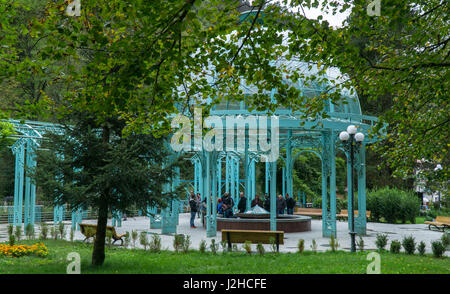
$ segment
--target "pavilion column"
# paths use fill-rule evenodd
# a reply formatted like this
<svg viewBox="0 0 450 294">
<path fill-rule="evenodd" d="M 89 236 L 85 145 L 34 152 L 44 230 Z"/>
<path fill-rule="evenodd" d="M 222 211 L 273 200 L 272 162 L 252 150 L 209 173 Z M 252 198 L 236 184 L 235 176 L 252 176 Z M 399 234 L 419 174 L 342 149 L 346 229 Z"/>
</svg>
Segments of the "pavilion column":
<svg viewBox="0 0 450 294">
<path fill-rule="evenodd" d="M 250 207 L 249 203 L 250 199 L 251 188 L 250 173 L 249 169 L 250 167 L 250 161 L 248 149 L 249 148 L 248 141 L 248 131 L 246 130 L 245 142 L 244 159 L 244 175 L 245 183 L 244 196 L 247 200 L 246 207 L 247 211 Z"/>
<path fill-rule="evenodd" d="M 236 170 L 235 171 L 235 192 L 235 197 L 234 202 L 235 200 L 235 207 L 233 208 L 236 208 L 239 200 L 240 186 L 240 176 L 239 169 L 240 161 L 239 156 L 237 159 L 236 157 L 235 166 Z"/>
<path fill-rule="evenodd" d="M 276 174 L 277 162 L 276 160 L 272 162 L 270 162 L 270 174 L 271 172 L 270 181 L 270 229 L 271 231 L 275 231 L 277 230 L 276 217 L 277 214 L 276 209 Z"/>
<path fill-rule="evenodd" d="M 230 192 L 230 183 L 231 173 L 230 158 L 228 154 L 229 153 L 226 153 L 225 162 L 225 192 Z"/>
<path fill-rule="evenodd" d="M 270 170 L 270 164 L 269 162 L 265 162 L 265 194 L 269 194 L 269 186 Z"/>
<path fill-rule="evenodd" d="M 333 132 L 331 133 L 330 148 L 330 202 L 330 216 L 331 234 L 335 237 L 337 236 L 336 223 L 336 173 L 335 146 L 335 141 L 333 138 Z"/>
<path fill-rule="evenodd" d="M 212 183 L 209 187 L 213 187 L 211 191 L 207 191 L 206 195 L 207 199 L 207 215 L 205 220 L 206 222 L 207 237 L 216 237 L 217 231 L 217 224 L 216 220 L 217 212 L 216 208 L 217 206 L 217 165 L 218 167 L 217 161 L 217 157 L 215 152 L 207 152 L 207 181 Z"/>
<path fill-rule="evenodd" d="M 220 198 L 222 194 L 222 185 L 221 187 L 222 181 L 222 159 L 220 156 L 217 162 L 217 194 L 214 194 L 215 199 Z"/>
<path fill-rule="evenodd" d="M 251 195 L 251 200 L 255 199 L 256 191 L 256 159 L 253 159 L 251 163 L 251 186 L 252 190 Z"/>
<path fill-rule="evenodd" d="M 236 176 L 236 170 L 234 158 L 230 157 L 229 160 L 230 179 L 230 192 L 229 190 L 230 196 L 233 200 L 233 201 L 235 200 L 235 196 Z"/>
<path fill-rule="evenodd" d="M 366 176 L 365 161 L 365 145 L 361 144 L 359 148 L 358 157 L 357 173 L 358 179 L 357 177 L 358 189 L 358 215 L 355 219 L 355 233 L 362 235 L 366 235 L 366 227 L 367 223 L 366 210 L 366 179 L 365 174 Z"/>
<path fill-rule="evenodd" d="M 283 166 L 282 169 L 282 193 L 283 197 L 285 197 L 286 191 L 286 166 Z"/>
<path fill-rule="evenodd" d="M 328 237 L 327 229 L 328 209 L 328 205 L 327 188 L 327 172 L 328 174 L 326 163 L 325 164 L 326 157 L 325 159 L 323 155 L 322 157 L 322 165 L 321 169 L 322 181 L 322 233 L 323 237 Z"/>
<path fill-rule="evenodd" d="M 288 141 L 286 147 L 286 193 L 288 193 L 290 197 L 294 197 L 293 192 L 293 172 L 292 153 L 291 142 L 290 140 L 292 132 L 293 131 L 289 130 L 288 135 Z"/>
<path fill-rule="evenodd" d="M 199 190 L 199 186 L 198 182 L 199 180 L 199 176 L 198 169 L 199 169 L 198 165 L 198 161 L 196 158 L 194 161 L 194 192 L 195 196 L 197 194 Z"/>
<path fill-rule="evenodd" d="M 350 156 L 349 152 L 346 152 L 347 162 L 347 200 L 348 206 L 347 204 L 348 218 L 348 229 L 351 231 L 353 219 L 351 213 L 352 206 L 351 199 L 351 184 L 352 186 L 351 172 L 352 166 L 351 168 Z"/>
<path fill-rule="evenodd" d="M 14 220 L 13 222 L 14 226 L 22 226 L 23 204 L 23 198 L 24 172 L 25 150 L 25 140 L 20 140 L 15 143 L 12 149 L 15 156 L 15 165 L 14 198 Z"/>
<path fill-rule="evenodd" d="M 35 193 L 36 189 L 35 185 L 31 181 L 31 179 L 27 173 L 25 180 L 25 199 L 24 222 L 24 226 L 30 224 L 34 227 L 35 217 L 35 197 L 36 197 Z M 36 162 L 34 159 L 34 149 L 30 139 L 28 140 L 26 150 L 26 160 L 25 164 L 29 170 L 36 166 Z"/>
</svg>

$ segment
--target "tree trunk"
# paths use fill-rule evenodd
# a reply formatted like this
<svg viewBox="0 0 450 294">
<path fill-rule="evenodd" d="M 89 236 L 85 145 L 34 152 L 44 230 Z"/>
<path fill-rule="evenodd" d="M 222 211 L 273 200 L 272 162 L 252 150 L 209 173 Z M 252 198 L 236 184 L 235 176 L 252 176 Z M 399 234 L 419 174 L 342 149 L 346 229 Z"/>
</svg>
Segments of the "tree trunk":
<svg viewBox="0 0 450 294">
<path fill-rule="evenodd" d="M 98 266 L 102 265 L 105 259 L 105 242 L 107 222 L 108 212 L 108 205 L 105 199 L 102 200 L 98 208 L 98 212 L 97 227 L 96 236 L 94 242 L 94 246 L 92 256 L 92 265 Z M 103 199 L 107 197 L 102 196 Z"/>
<path fill-rule="evenodd" d="M 92 257 L 92 265 L 96 266 L 100 266 L 104 263 L 105 257 L 105 243 L 106 231 L 108 215 L 108 210 L 109 188 L 104 189 L 100 198 L 98 209 L 97 229 L 96 233 L 96 237 L 94 241 L 94 245 Z M 102 137 L 104 145 L 105 156 L 108 150 L 110 138 L 110 130 L 107 126 L 103 126 L 103 132 Z"/>
</svg>

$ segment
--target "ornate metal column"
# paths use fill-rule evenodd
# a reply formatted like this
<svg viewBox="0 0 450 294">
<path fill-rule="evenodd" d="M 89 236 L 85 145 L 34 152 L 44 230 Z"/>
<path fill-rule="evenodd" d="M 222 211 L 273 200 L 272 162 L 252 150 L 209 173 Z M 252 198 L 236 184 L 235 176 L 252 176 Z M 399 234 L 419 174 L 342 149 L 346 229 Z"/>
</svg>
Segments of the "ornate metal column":
<svg viewBox="0 0 450 294">
<path fill-rule="evenodd" d="M 275 231 L 277 230 L 276 217 L 277 213 L 276 212 L 276 173 L 277 161 L 275 160 L 274 162 L 270 162 L 271 177 L 270 178 L 270 229 L 271 231 Z"/>
<path fill-rule="evenodd" d="M 367 223 L 366 210 L 366 179 L 365 174 L 366 176 L 365 163 L 365 144 L 361 144 L 358 149 L 359 149 L 358 156 L 358 162 L 356 166 L 357 171 L 358 199 L 358 215 L 355 219 L 355 224 L 354 228 L 356 233 L 362 235 L 366 235 L 366 227 Z"/>
<path fill-rule="evenodd" d="M 14 220 L 13 222 L 14 226 L 22 226 L 23 204 L 23 198 L 24 172 L 25 150 L 25 139 L 20 139 L 14 143 L 12 147 L 12 151 L 15 156 L 15 166 L 14 199 Z"/>
</svg>

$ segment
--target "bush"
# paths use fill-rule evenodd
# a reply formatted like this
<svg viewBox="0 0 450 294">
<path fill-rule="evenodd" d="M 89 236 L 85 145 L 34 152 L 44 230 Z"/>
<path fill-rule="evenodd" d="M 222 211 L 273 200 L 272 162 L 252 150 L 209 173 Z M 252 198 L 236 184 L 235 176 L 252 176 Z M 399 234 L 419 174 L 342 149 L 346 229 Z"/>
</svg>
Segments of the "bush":
<svg viewBox="0 0 450 294">
<path fill-rule="evenodd" d="M 25 235 L 27 236 L 28 240 L 30 240 L 34 239 L 34 226 L 30 223 L 28 223 L 25 227 Z"/>
<path fill-rule="evenodd" d="M 332 252 L 335 252 L 340 245 L 339 244 L 336 238 L 332 235 L 329 242 L 330 247 Z"/>
<path fill-rule="evenodd" d="M 44 222 L 41 223 L 40 235 L 40 239 L 45 240 L 47 239 L 48 233 L 48 227 L 46 223 Z"/>
<path fill-rule="evenodd" d="M 376 241 L 375 243 L 378 249 L 378 250 L 382 251 L 386 247 L 388 240 L 388 235 L 386 234 L 377 234 L 376 237 Z"/>
<path fill-rule="evenodd" d="M 16 226 L 15 233 L 15 240 L 18 242 L 20 242 L 22 232 L 22 228 L 19 224 L 19 226 Z"/>
<path fill-rule="evenodd" d="M 148 239 L 147 232 L 143 231 L 139 234 L 139 241 L 140 243 L 144 248 L 145 251 L 148 245 Z"/>
<path fill-rule="evenodd" d="M 205 253 L 206 249 L 206 242 L 205 240 L 201 240 L 200 244 L 199 249 L 201 253 Z"/>
<path fill-rule="evenodd" d="M 243 247 L 247 254 L 251 254 L 252 253 L 252 249 L 251 245 L 252 245 L 251 241 L 245 241 L 244 245 L 243 246 Z"/>
<path fill-rule="evenodd" d="M 434 257 L 438 258 L 442 257 L 444 253 L 446 250 L 446 246 L 440 241 L 435 241 L 431 243 L 432 250 Z"/>
<path fill-rule="evenodd" d="M 174 246 L 175 252 L 181 251 L 180 250 L 183 248 L 185 236 L 181 234 L 175 234 L 173 244 L 173 248 Z"/>
<path fill-rule="evenodd" d="M 448 247 L 450 244 L 450 235 L 449 233 L 445 233 L 444 231 L 444 233 L 441 237 L 441 241 L 445 247 Z"/>
<path fill-rule="evenodd" d="M 301 255 L 303 253 L 304 249 L 304 240 L 302 239 L 300 239 L 298 243 L 298 251 Z"/>
<path fill-rule="evenodd" d="M 425 248 L 426 246 L 424 242 L 422 240 L 417 247 L 419 254 L 423 256 L 425 253 Z"/>
<path fill-rule="evenodd" d="M 416 216 L 418 216 L 420 208 L 420 201 L 413 192 L 408 192 L 396 189 L 392 189 L 387 187 L 379 190 L 369 191 L 367 198 L 367 210 L 371 210 L 371 219 L 378 221 L 382 218 L 389 223 L 395 223 L 399 220 L 403 223 L 409 221 L 414 224 Z"/>
<path fill-rule="evenodd" d="M 138 240 L 138 235 L 137 231 L 133 230 L 132 231 L 131 235 L 133 246 L 135 249 L 137 238 Z"/>
<path fill-rule="evenodd" d="M 112 242 L 112 232 L 109 230 L 106 231 L 106 237 L 105 235 L 106 242 L 109 248 L 110 246 L 111 248 Z"/>
<path fill-rule="evenodd" d="M 263 245 L 261 244 L 263 243 L 258 243 L 256 249 L 257 247 L 257 252 L 258 250 L 259 255 L 261 255 L 261 256 L 265 254 L 265 249 Z"/>
<path fill-rule="evenodd" d="M 130 233 L 127 231 L 124 237 L 124 247 L 127 248 L 129 246 L 130 242 Z"/>
<path fill-rule="evenodd" d="M 74 238 L 74 232 L 75 234 L 74 228 L 71 227 L 70 232 L 70 241 L 73 242 Z"/>
<path fill-rule="evenodd" d="M 396 254 L 400 253 L 401 245 L 400 241 L 395 240 L 391 242 L 390 248 L 390 252 Z"/>
<path fill-rule="evenodd" d="M 222 250 L 224 254 L 227 250 L 227 242 L 223 240 L 222 240 L 220 244 L 221 244 Z"/>
<path fill-rule="evenodd" d="M 311 248 L 314 253 L 317 249 L 317 244 L 315 240 L 316 239 L 312 239 L 312 241 Z"/>
<path fill-rule="evenodd" d="M 155 234 L 153 234 L 149 243 L 149 249 L 151 252 L 156 253 L 160 252 L 161 248 L 161 239 L 159 235 Z"/>
<path fill-rule="evenodd" d="M 361 252 L 364 251 L 364 244 L 365 246 L 363 238 L 360 236 L 359 235 L 359 239 L 357 243 L 358 244 L 356 244 Z"/>
<path fill-rule="evenodd" d="M 275 252 L 273 253 L 277 252 L 277 248 L 276 244 L 275 239 L 274 237 L 270 237 L 269 241 L 271 246 L 272 252 Z"/>
<path fill-rule="evenodd" d="M 411 236 L 407 236 L 409 237 L 404 237 L 402 241 L 402 245 L 405 250 L 406 253 L 409 254 L 414 254 L 416 247 L 415 238 Z"/>
<path fill-rule="evenodd" d="M 65 231 L 65 227 L 63 223 L 64 222 L 59 222 L 58 227 L 58 231 L 60 235 L 61 240 L 63 240 L 65 237 L 66 232 Z"/>
<path fill-rule="evenodd" d="M 183 252 L 186 253 L 188 252 L 191 244 L 190 236 L 188 235 L 189 236 L 185 236 L 182 248 L 183 248 Z"/>
<path fill-rule="evenodd" d="M 211 240 L 210 249 L 213 254 L 216 254 L 219 248 L 219 244 L 215 242 L 215 239 L 213 239 Z"/>
</svg>

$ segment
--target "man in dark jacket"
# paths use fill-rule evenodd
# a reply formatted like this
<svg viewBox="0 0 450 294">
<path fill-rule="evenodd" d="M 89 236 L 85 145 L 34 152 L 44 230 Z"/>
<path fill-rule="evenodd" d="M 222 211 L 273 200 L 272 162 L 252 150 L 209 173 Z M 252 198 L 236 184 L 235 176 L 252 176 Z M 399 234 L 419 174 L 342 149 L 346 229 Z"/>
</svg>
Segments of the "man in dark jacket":
<svg viewBox="0 0 450 294">
<path fill-rule="evenodd" d="M 240 192 L 240 196 L 239 194 L 240 199 L 238 205 L 238 209 L 240 213 L 244 213 L 246 209 L 246 204 L 247 200 L 246 197 L 245 197 L 243 192 Z"/>
<path fill-rule="evenodd" d="M 255 197 L 256 198 L 252 200 L 251 205 L 252 208 L 256 206 L 257 205 L 261 207 L 262 209 L 263 207 L 263 203 L 260 199 L 258 194 L 256 194 Z"/>
<path fill-rule="evenodd" d="M 191 228 L 196 228 L 196 226 L 194 224 L 195 217 L 197 213 L 197 209 L 198 210 L 196 198 L 194 193 L 191 193 L 190 198 L 190 203 L 189 201 L 191 213 L 190 224 Z"/>
<path fill-rule="evenodd" d="M 282 195 L 280 194 L 278 197 L 276 205 L 277 210 L 277 214 L 281 215 L 284 214 L 284 211 L 286 207 L 286 202 Z"/>
<path fill-rule="evenodd" d="M 296 206 L 296 203 L 294 199 L 290 197 L 288 193 L 286 193 L 286 202 L 287 214 L 293 215 L 295 204 Z"/>
<path fill-rule="evenodd" d="M 225 218 L 229 218 L 233 216 L 233 210 L 234 202 L 232 198 L 230 196 L 228 192 L 225 192 L 225 193 L 222 199 L 222 206 Z"/>
<path fill-rule="evenodd" d="M 270 198 L 268 194 L 265 194 L 264 203 L 264 209 L 269 212 L 270 212 Z"/>
</svg>

